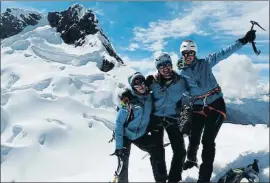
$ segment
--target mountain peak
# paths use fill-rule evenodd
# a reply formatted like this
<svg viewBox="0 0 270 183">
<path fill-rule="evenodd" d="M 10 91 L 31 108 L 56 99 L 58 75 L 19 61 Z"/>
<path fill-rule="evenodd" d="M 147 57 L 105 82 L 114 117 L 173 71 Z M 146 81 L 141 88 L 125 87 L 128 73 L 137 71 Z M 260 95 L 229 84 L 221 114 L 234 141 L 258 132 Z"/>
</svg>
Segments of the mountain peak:
<svg viewBox="0 0 270 183">
<path fill-rule="evenodd" d="M 100 32 L 100 40 L 110 56 L 114 57 L 118 62 L 123 63 L 122 59 L 117 55 L 111 44 L 98 25 L 98 21 L 95 15 L 91 9 L 85 9 L 82 5 L 78 4 L 74 4 L 66 10 L 59 12 L 48 12 L 48 20 L 51 27 L 55 27 L 57 32 L 61 33 L 61 37 L 65 43 L 70 44 L 74 44 L 75 47 L 80 46 L 87 44 L 86 37 L 89 35 L 93 35 Z M 111 69 L 114 65 L 110 62 L 104 59 L 104 64 L 106 68 L 101 70 L 107 71 Z"/>
<path fill-rule="evenodd" d="M 30 10 L 26 10 L 18 8 L 7 8 L 6 11 L 1 14 L 1 23 L 0 25 L 1 39 L 3 39 L 14 35 L 17 34 L 23 30 L 26 26 L 31 25 L 36 25 L 40 19 L 44 17 L 44 15 L 35 11 Z"/>
<path fill-rule="evenodd" d="M 69 9 L 79 9 L 80 10 L 84 8 L 81 4 L 77 3 L 74 4 L 69 7 Z"/>
<path fill-rule="evenodd" d="M 82 18 L 84 15 L 86 11 L 84 7 L 80 4 L 76 3 L 76 4 L 71 5 L 68 9 L 67 11 L 69 16 L 73 18 L 74 19 L 78 19 L 78 20 Z"/>
<path fill-rule="evenodd" d="M 52 27 L 56 27 L 57 32 L 61 32 L 61 36 L 65 43 L 70 44 L 75 44 L 75 46 L 80 46 L 83 44 L 78 40 L 83 39 L 84 39 L 86 35 L 93 34 L 97 33 L 99 30 L 98 26 L 98 21 L 95 16 L 91 10 L 85 10 L 85 9 L 82 5 L 78 4 L 75 4 L 71 6 L 66 10 L 59 12 L 49 12 L 48 15 L 48 19 L 49 23 Z"/>
<path fill-rule="evenodd" d="M 117 54 L 109 40 L 98 25 L 98 21 L 94 13 L 91 9 L 86 9 L 80 4 L 76 3 L 67 8 L 66 10 L 58 12 L 49 12 L 47 18 L 49 25 L 53 28 L 58 32 L 62 39 L 66 44 L 74 45 L 76 47 L 80 46 L 93 47 L 99 44 L 102 49 L 106 50 L 109 56 L 104 56 L 104 54 L 101 54 L 102 59 L 103 63 L 102 62 L 101 70 L 106 72 L 112 69 L 116 65 L 114 59 L 121 64 L 123 64 L 122 60 Z M 40 19 L 44 17 L 44 15 L 33 11 L 25 10 L 17 8 L 8 8 L 5 13 L 1 14 L 2 21 L 0 26 L 1 40 L 17 34 L 21 32 L 26 26 L 31 25 L 36 25 Z"/>
</svg>

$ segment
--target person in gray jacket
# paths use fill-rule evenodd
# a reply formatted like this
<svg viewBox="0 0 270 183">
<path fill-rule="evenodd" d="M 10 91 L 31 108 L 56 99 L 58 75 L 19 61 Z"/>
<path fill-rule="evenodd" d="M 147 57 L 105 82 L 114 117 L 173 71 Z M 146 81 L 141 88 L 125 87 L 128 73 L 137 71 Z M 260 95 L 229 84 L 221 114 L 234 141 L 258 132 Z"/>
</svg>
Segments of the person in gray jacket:
<svg viewBox="0 0 270 183">
<path fill-rule="evenodd" d="M 202 164 L 200 165 L 199 172 L 198 182 L 209 182 L 212 174 L 216 148 L 215 147 L 215 140 L 221 126 L 226 116 L 226 108 L 221 89 L 213 75 L 212 68 L 222 60 L 227 58 L 232 54 L 243 47 L 246 43 L 254 41 L 256 37 L 255 30 L 249 30 L 243 38 L 236 40 L 233 44 L 218 52 L 214 53 L 203 59 L 196 58 L 197 50 L 197 46 L 195 42 L 191 40 L 183 41 L 180 47 L 181 58 L 177 64 L 179 71 L 178 73 L 187 80 L 191 95 L 193 96 L 193 109 L 191 125 L 191 133 L 189 137 L 189 143 L 187 153 L 187 159 L 183 166 L 184 170 L 197 166 L 197 153 L 199 146 L 201 137 L 202 135 L 202 142 L 203 148 L 201 158 L 202 156 Z"/>
</svg>

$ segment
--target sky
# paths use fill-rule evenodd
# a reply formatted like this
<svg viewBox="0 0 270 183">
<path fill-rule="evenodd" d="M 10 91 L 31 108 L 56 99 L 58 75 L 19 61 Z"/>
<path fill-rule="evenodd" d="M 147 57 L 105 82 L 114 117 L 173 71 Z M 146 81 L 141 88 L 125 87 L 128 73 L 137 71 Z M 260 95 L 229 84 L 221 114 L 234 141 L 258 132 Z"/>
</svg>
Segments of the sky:
<svg viewBox="0 0 270 183">
<path fill-rule="evenodd" d="M 99 21 L 100 26 L 109 38 L 113 46 L 123 59 L 127 63 L 141 66 L 143 64 L 152 66 L 154 56 L 161 52 L 169 52 L 173 59 L 177 60 L 180 56 L 179 51 L 179 47 L 182 41 L 187 39 L 191 39 L 195 40 L 198 46 L 198 57 L 204 57 L 231 44 L 236 40 L 244 36 L 251 26 L 250 20 L 256 21 L 267 30 L 264 31 L 255 26 L 257 33 L 256 44 L 258 49 L 263 52 L 257 57 L 253 51 L 250 43 L 236 53 L 246 55 L 258 70 L 261 77 L 265 78 L 269 78 L 269 2 L 265 1 L 257 2 L 253 1 L 225 2 L 204 1 L 184 2 L 165 2 L 161 1 L 155 2 L 130 1 L 116 2 L 104 2 L 69 1 L 71 2 L 33 1 L 26 2 L 22 1 L 6 1 L 1 3 L 1 13 L 8 7 L 14 7 L 35 10 L 44 13 L 55 11 L 62 11 L 76 3 L 80 3 L 83 7 L 93 9 Z"/>
</svg>

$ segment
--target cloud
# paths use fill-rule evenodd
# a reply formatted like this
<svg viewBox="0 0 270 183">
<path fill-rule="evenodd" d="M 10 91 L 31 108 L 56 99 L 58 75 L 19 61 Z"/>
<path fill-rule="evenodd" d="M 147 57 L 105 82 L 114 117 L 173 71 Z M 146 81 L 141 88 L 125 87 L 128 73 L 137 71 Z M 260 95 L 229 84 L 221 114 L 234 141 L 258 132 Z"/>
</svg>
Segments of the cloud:
<svg viewBox="0 0 270 183">
<path fill-rule="evenodd" d="M 258 2 L 252 1 L 254 2 L 242 2 L 224 3 L 225 9 L 229 10 L 226 13 L 221 16 L 217 16 L 218 21 L 214 23 L 212 23 L 213 28 L 218 32 L 221 31 L 221 33 L 228 35 L 232 35 L 239 36 L 243 35 L 243 32 L 246 32 L 251 26 L 250 20 L 258 21 L 259 24 L 267 30 L 268 31 L 263 31 L 259 28 L 257 26 L 253 27 L 260 32 L 260 35 L 267 35 L 269 36 L 268 32 L 269 24 L 269 2 Z"/>
<path fill-rule="evenodd" d="M 262 54 L 258 55 L 258 56 L 253 54 L 253 55 L 248 56 L 252 59 L 253 63 L 269 63 L 269 55 L 267 54 Z"/>
<path fill-rule="evenodd" d="M 191 18 L 182 18 L 184 19 L 176 18 L 178 19 L 170 20 L 160 20 L 157 22 L 150 22 L 148 28 L 135 27 L 134 30 L 134 42 L 140 44 L 140 48 L 145 50 L 152 51 L 159 51 L 163 50 L 163 49 L 166 44 L 166 39 L 171 38 L 185 37 L 188 36 L 193 33 L 200 35 L 206 35 L 206 33 L 193 23 L 193 19 Z"/>
<path fill-rule="evenodd" d="M 264 86 L 260 84 L 259 70 L 264 68 L 267 65 L 263 65 L 260 69 L 257 64 L 252 64 L 251 59 L 244 55 L 233 54 L 232 56 L 226 59 L 218 64 L 219 69 L 215 70 L 214 74 L 216 77 L 218 82 L 222 88 L 225 97 L 236 98 L 248 98 L 257 97 L 263 94 L 269 93 L 269 90 L 266 90 Z"/>
<path fill-rule="evenodd" d="M 137 49 L 152 51 L 162 51 L 168 39 L 173 38 L 182 38 L 192 35 L 199 35 L 203 36 L 212 34 L 217 35 L 216 40 L 220 36 L 222 37 L 230 35 L 235 36 L 242 36 L 251 27 L 250 20 L 260 21 L 259 23 L 268 31 L 261 31 L 256 27 L 255 27 L 260 33 L 260 35 L 268 35 L 269 19 L 269 2 L 220 2 L 222 1 L 215 2 L 211 2 L 193 2 L 190 7 L 184 8 L 182 7 L 183 11 L 180 11 L 181 16 L 177 15 L 175 18 L 150 22 L 147 27 L 136 27 L 133 29 L 134 37 L 131 44 L 136 43 L 140 45 Z M 172 8 L 175 2 L 167 3 L 167 6 Z M 173 10 L 179 10 L 179 6 L 175 7 Z"/>
<path fill-rule="evenodd" d="M 124 50 L 133 51 L 135 51 L 138 47 L 139 49 L 139 44 L 135 43 L 131 43 L 128 48 L 123 48 Z"/>
<path fill-rule="evenodd" d="M 104 13 L 102 9 L 97 9 L 94 7 L 95 8 L 91 8 L 95 14 L 100 16 L 104 16 Z"/>
<path fill-rule="evenodd" d="M 122 58 L 125 64 L 129 66 L 137 71 L 138 71 L 144 74 L 145 76 L 151 73 L 154 73 L 156 70 L 154 61 L 153 57 L 146 58 L 138 60 L 136 60 L 132 59 L 127 56 L 122 56 Z"/>
<path fill-rule="evenodd" d="M 135 60 L 130 58 L 127 56 L 122 56 L 123 60 L 125 64 L 142 73 L 146 76 L 150 74 L 153 74 L 157 72 L 157 70 L 155 66 L 155 57 L 160 53 L 156 52 L 150 57 L 146 58 L 144 58 L 139 60 Z M 168 53 L 171 57 L 173 65 L 173 69 L 176 69 L 176 64 L 179 58 L 177 54 L 173 52 L 170 52 Z"/>
<path fill-rule="evenodd" d="M 268 43 L 269 45 L 269 40 L 256 40 L 256 43 Z"/>
<path fill-rule="evenodd" d="M 261 64 L 254 64 L 254 68 L 260 71 L 261 70 L 269 70 L 269 64 L 264 63 L 266 64 L 259 63 Z"/>
</svg>

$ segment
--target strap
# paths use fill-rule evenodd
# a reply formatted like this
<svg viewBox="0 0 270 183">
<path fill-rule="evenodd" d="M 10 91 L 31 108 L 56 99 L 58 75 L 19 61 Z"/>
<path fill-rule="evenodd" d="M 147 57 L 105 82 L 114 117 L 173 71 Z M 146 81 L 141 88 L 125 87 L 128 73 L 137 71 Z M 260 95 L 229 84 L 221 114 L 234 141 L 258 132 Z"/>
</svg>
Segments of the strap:
<svg viewBox="0 0 270 183">
<path fill-rule="evenodd" d="M 123 92 L 122 95 L 118 96 L 120 100 L 120 105 L 121 105 L 126 108 L 127 108 L 128 112 L 128 114 L 126 119 L 124 123 L 124 128 L 127 127 L 127 126 L 129 122 L 128 120 L 129 120 L 131 114 L 131 110 L 132 108 L 130 103 L 129 105 L 130 101 L 129 96 L 130 92 L 129 94 L 130 91 L 129 90 L 125 90 L 123 95 Z M 113 142 L 114 139 L 115 141 L 115 130 L 113 130 L 112 138 L 107 142 L 109 143 Z M 119 111 L 120 108 L 119 107 L 118 105 L 116 110 Z"/>
<path fill-rule="evenodd" d="M 225 117 L 227 117 L 225 112 L 218 110 L 210 106 L 205 106 L 207 107 L 211 110 L 213 110 L 220 113 L 222 115 L 224 120 L 227 118 Z M 198 111 L 193 111 L 193 113 L 197 113 L 206 117 L 207 117 L 207 114 L 202 110 Z"/>
<path fill-rule="evenodd" d="M 131 116 L 132 110 L 132 104 L 130 103 L 128 104 L 127 105 L 128 114 L 124 124 L 124 128 L 126 128 L 131 120 L 129 120 Z"/>
<path fill-rule="evenodd" d="M 115 138 L 115 130 L 113 130 L 112 138 L 107 142 L 109 143 L 113 142 L 113 141 Z"/>
<path fill-rule="evenodd" d="M 221 92 L 221 87 L 219 86 L 215 88 L 205 94 L 200 96 L 196 96 L 195 99 L 202 99 L 207 97 L 215 93 Z"/>
</svg>

